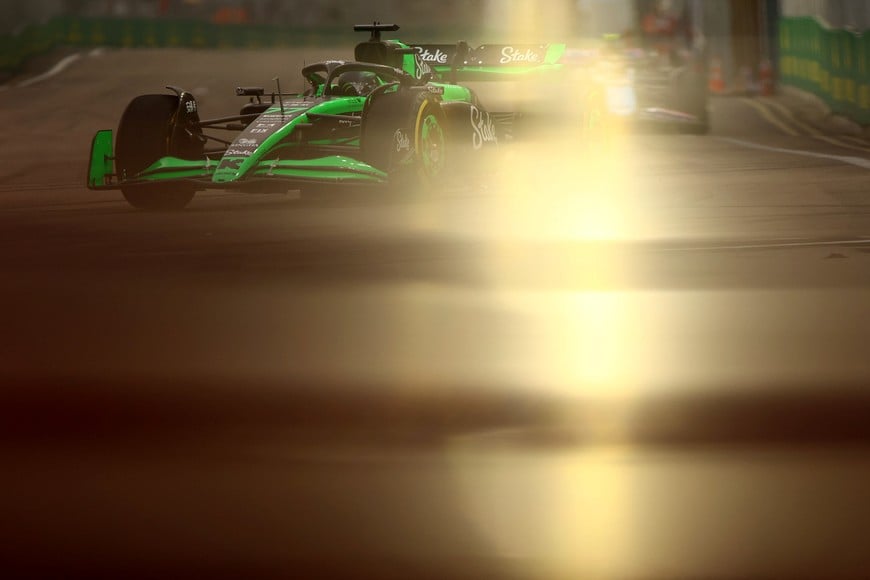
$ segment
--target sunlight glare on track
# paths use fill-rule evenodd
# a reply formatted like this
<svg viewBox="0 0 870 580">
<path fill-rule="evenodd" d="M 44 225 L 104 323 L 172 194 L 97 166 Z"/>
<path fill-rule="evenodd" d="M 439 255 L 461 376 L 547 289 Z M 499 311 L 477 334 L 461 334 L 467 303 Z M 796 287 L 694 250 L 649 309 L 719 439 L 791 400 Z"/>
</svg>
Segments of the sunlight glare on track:
<svg viewBox="0 0 870 580">
<path fill-rule="evenodd" d="M 562 240 L 583 239 L 606 240 L 622 239 L 632 235 L 626 196 L 632 190 L 625 171 L 625 134 L 617 124 L 610 124 L 592 135 L 583 135 L 582 116 L 575 111 L 563 110 L 562 120 L 556 130 L 546 130 L 535 142 L 512 148 L 498 172 L 499 179 L 494 189 L 502 199 L 495 205 L 492 228 L 511 237 Z M 510 41 L 542 42 L 554 38 L 564 38 L 569 32 L 569 15 L 554 5 L 541 12 L 538 2 L 530 0 L 512 0 L 510 14 L 500 16 L 507 27 Z M 560 86 L 558 91 L 563 97 L 548 107 L 560 111 L 584 100 L 578 97 L 588 88 L 576 79 L 576 85 Z M 531 82 L 535 98 L 540 101 L 540 87 Z"/>
<path fill-rule="evenodd" d="M 523 323 L 526 342 L 522 349 L 535 364 L 526 383 L 549 386 L 565 396 L 622 397 L 644 388 L 641 369 L 649 362 L 646 358 L 653 350 L 645 339 L 648 319 L 636 309 L 638 302 L 625 293 L 614 290 L 614 281 L 625 279 L 627 266 L 617 243 L 640 235 L 633 194 L 638 190 L 626 168 L 628 140 L 617 124 L 581 137 L 577 133 L 547 142 L 542 140 L 512 151 L 499 174 L 498 197 L 489 207 L 487 230 L 494 233 L 485 246 L 487 251 L 486 269 L 500 306 L 516 313 Z M 516 292 L 517 281 L 540 281 L 540 286 Z M 547 288 L 549 283 L 559 286 L 558 292 Z"/>
<path fill-rule="evenodd" d="M 636 236 L 632 193 L 637 190 L 631 182 L 631 174 L 626 170 L 627 146 L 624 135 L 618 132 L 600 139 L 570 136 L 546 143 L 540 141 L 511 149 L 500 170 L 495 188 L 500 198 L 493 206 L 489 228 L 516 239 L 571 241 L 583 240 L 608 241 L 631 239 Z"/>
<path fill-rule="evenodd" d="M 495 292 L 497 304 L 513 313 L 523 323 L 525 342 L 520 350 L 526 352 L 527 360 L 536 362 L 527 369 L 527 383 L 559 395 L 610 399 L 634 396 L 647 387 L 644 377 L 655 375 L 653 368 L 657 355 L 646 338 L 648 327 L 656 321 L 639 306 L 643 303 L 629 293 L 613 291 L 575 291 L 553 292 L 539 291 L 517 292 Z"/>
<path fill-rule="evenodd" d="M 483 434 L 453 441 L 448 454 L 454 473 L 455 484 L 470 522 L 490 542 L 495 553 L 510 562 L 525 577 L 558 578 L 613 578 L 634 576 L 635 556 L 640 555 L 636 532 L 636 507 L 632 501 L 635 491 L 630 469 L 626 468 L 633 456 L 621 448 L 606 448 L 602 450 L 543 452 L 537 449 L 518 451 L 507 442 Z"/>
</svg>

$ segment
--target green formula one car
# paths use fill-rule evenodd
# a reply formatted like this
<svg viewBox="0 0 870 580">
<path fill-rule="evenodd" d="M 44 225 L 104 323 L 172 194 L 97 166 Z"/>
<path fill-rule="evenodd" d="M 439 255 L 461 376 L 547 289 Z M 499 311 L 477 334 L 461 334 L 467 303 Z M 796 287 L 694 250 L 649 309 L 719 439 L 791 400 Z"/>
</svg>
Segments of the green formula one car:
<svg viewBox="0 0 870 580">
<path fill-rule="evenodd" d="M 395 40 L 381 40 L 381 32 L 399 30 L 395 24 L 356 25 L 354 30 L 371 32 L 371 39 L 356 46 L 354 61 L 325 61 L 306 66 L 301 72 L 309 88 L 302 94 L 283 94 L 279 88 L 268 96 L 263 88 L 237 88 L 238 96 L 250 98 L 238 114 L 207 120 L 201 119 L 193 94 L 168 86 L 176 94 L 140 95 L 124 111 L 115 136 L 111 130 L 99 131 L 93 139 L 87 184 L 90 189 L 119 189 L 131 205 L 144 209 L 178 209 L 187 205 L 198 190 L 225 189 L 254 192 L 358 185 L 407 191 L 442 186 L 449 175 L 455 176 L 478 165 L 474 160 L 499 144 L 499 119 L 484 108 L 473 91 L 456 83 L 459 76 L 536 74 L 556 68 L 564 46 L 491 46 L 472 49 L 463 43 L 452 45 L 411 46 Z"/>
</svg>

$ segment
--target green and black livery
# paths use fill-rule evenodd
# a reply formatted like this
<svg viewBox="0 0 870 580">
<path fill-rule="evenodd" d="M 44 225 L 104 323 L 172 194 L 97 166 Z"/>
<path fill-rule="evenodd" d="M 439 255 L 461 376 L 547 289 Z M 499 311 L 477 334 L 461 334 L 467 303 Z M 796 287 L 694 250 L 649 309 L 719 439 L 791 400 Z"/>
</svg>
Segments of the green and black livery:
<svg viewBox="0 0 870 580">
<path fill-rule="evenodd" d="M 179 209 L 188 204 L 198 190 L 229 189 L 242 191 L 313 190 L 342 185 L 359 185 L 405 192 L 443 186 L 449 178 L 475 167 L 475 159 L 498 145 L 500 133 L 496 116 L 485 110 L 472 90 L 457 83 L 462 76 L 530 74 L 557 66 L 558 55 L 546 47 L 469 49 L 463 42 L 451 47 L 446 61 L 443 46 L 411 46 L 395 40 L 381 40 L 381 32 L 399 30 L 397 25 L 375 23 L 355 26 L 355 30 L 371 32 L 369 40 L 356 46 L 354 61 L 325 61 L 306 66 L 302 71 L 308 89 L 302 94 L 282 94 L 280 86 L 268 96 L 263 88 L 239 87 L 236 94 L 250 99 L 237 114 L 214 119 L 201 119 L 195 97 L 180 88 L 168 87 L 174 94 L 143 95 L 133 99 L 124 112 L 115 135 L 111 130 L 99 131 L 93 139 L 87 184 L 92 190 L 119 189 L 133 206 L 145 209 Z M 517 59 L 509 63 L 487 62 L 486 55 L 516 51 Z M 428 60 L 427 50 L 441 51 L 434 63 Z"/>
</svg>

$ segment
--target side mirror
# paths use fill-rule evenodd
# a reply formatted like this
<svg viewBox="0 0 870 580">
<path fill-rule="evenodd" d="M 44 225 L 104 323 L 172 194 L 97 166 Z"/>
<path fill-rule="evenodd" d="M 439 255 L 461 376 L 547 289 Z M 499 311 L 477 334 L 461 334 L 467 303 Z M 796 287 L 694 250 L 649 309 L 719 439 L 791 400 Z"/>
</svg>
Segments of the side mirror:
<svg viewBox="0 0 870 580">
<path fill-rule="evenodd" d="M 264 88 L 260 87 L 236 87 L 236 96 L 246 96 L 259 97 L 264 96 L 265 92 Z"/>
</svg>

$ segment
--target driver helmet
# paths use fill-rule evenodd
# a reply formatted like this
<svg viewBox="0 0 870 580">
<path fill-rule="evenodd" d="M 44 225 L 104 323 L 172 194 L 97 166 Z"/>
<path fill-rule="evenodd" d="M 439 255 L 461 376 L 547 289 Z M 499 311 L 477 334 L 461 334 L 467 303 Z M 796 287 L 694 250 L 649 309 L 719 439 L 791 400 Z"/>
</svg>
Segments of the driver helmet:
<svg viewBox="0 0 870 580">
<path fill-rule="evenodd" d="M 336 83 L 340 94 L 347 95 L 354 95 L 363 96 L 367 95 L 380 85 L 379 79 L 375 73 L 368 71 L 350 71 L 341 74 L 338 78 Z"/>
</svg>

